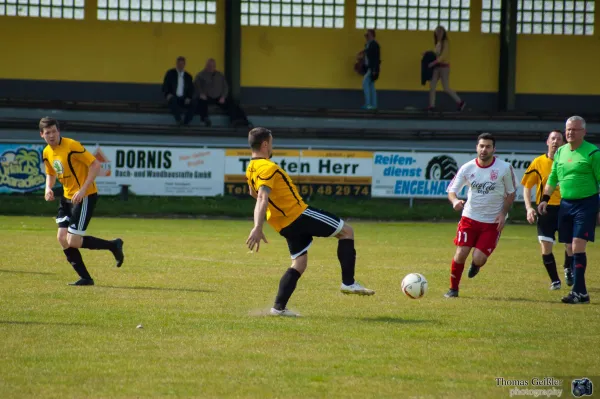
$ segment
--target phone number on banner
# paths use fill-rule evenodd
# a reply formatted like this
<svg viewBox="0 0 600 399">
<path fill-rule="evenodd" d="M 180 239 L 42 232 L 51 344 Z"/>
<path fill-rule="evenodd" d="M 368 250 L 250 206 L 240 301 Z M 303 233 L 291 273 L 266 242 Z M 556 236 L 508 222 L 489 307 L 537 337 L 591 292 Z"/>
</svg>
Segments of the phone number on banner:
<svg viewBox="0 0 600 399">
<path fill-rule="evenodd" d="M 306 197 L 315 195 L 344 197 L 371 197 L 371 185 L 347 184 L 303 184 L 301 183 L 296 186 L 301 196 Z M 249 195 L 249 190 L 247 184 L 241 183 L 225 183 L 225 194 L 228 195 L 240 196 Z"/>
</svg>

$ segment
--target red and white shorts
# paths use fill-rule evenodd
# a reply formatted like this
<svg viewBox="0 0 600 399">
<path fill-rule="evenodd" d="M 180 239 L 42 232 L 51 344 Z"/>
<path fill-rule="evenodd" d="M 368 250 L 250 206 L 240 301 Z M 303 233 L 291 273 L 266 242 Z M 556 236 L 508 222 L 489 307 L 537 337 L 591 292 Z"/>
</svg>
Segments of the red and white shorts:
<svg viewBox="0 0 600 399">
<path fill-rule="evenodd" d="M 479 222 L 463 216 L 458 224 L 457 233 L 456 237 L 454 239 L 454 245 L 474 248 L 473 247 L 478 249 L 489 257 L 497 246 L 501 233 L 497 231 L 498 223 L 487 223 Z"/>
</svg>

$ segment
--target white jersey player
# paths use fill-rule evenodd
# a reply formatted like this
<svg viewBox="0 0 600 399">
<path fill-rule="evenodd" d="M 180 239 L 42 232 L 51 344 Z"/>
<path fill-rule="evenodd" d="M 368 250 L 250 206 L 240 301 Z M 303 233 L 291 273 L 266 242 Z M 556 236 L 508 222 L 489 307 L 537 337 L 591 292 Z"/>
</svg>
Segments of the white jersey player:
<svg viewBox="0 0 600 399">
<path fill-rule="evenodd" d="M 446 297 L 458 297 L 459 284 L 467 257 L 473 247 L 472 262 L 467 277 L 474 278 L 485 263 L 496 247 L 509 210 L 515 198 L 515 176 L 511 165 L 506 162 L 494 157 L 495 149 L 495 139 L 490 133 L 483 133 L 478 137 L 477 146 L 477 158 L 464 164 L 457 173 L 447 189 L 449 199 L 456 211 L 463 210 L 454 242 L 457 247 L 451 266 L 450 287 Z M 467 202 L 457 198 L 457 194 L 465 185 L 469 185 Z"/>
</svg>

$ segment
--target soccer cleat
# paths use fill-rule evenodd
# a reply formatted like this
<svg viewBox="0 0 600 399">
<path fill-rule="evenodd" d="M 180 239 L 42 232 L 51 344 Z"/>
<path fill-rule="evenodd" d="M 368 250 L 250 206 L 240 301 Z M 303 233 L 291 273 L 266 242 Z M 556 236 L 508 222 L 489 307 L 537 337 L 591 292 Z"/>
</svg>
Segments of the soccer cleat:
<svg viewBox="0 0 600 399">
<path fill-rule="evenodd" d="M 271 308 L 270 313 L 270 315 L 274 316 L 291 317 L 298 317 L 301 315 L 300 314 L 293 312 L 286 308 L 287 309 L 280 310 L 273 308 Z"/>
<path fill-rule="evenodd" d="M 471 264 L 471 265 L 468 272 L 468 278 L 472 278 L 476 276 L 479 272 L 481 267 Z"/>
<path fill-rule="evenodd" d="M 590 299 L 589 294 L 581 294 L 571 291 L 567 296 L 562 298 L 562 302 L 568 304 L 588 304 L 590 303 Z"/>
<path fill-rule="evenodd" d="M 454 298 L 459 296 L 459 292 L 458 290 L 450 289 L 449 290 L 444 296 L 444 297 L 449 298 Z"/>
<path fill-rule="evenodd" d="M 550 290 L 557 290 L 561 289 L 561 282 L 559 281 L 555 281 L 551 283 Z"/>
<path fill-rule="evenodd" d="M 567 285 L 569 286 L 573 286 L 574 282 L 573 275 L 571 269 L 572 268 L 564 268 L 565 280 Z"/>
<path fill-rule="evenodd" d="M 114 256 L 116 261 L 116 267 L 120 267 L 123 263 L 124 259 L 123 247 L 124 243 L 122 239 L 118 238 L 118 239 L 112 241 L 115 243 L 116 249 L 113 253 Z"/>
<path fill-rule="evenodd" d="M 351 285 L 346 285 L 342 283 L 341 285 L 341 289 L 340 289 L 343 294 L 352 294 L 370 296 L 375 294 L 375 291 L 364 287 L 357 282 L 355 282 Z"/>
<path fill-rule="evenodd" d="M 70 283 L 67 285 L 74 286 L 92 286 L 94 285 L 94 281 L 93 279 L 81 278 L 77 281 L 72 283 Z"/>
</svg>

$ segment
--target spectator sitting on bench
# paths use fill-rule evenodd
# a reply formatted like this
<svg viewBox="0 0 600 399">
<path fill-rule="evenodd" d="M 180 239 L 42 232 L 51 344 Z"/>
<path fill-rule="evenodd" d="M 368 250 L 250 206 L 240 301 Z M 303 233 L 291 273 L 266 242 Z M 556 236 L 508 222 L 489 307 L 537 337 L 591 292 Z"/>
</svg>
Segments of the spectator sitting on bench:
<svg viewBox="0 0 600 399">
<path fill-rule="evenodd" d="M 211 126 L 211 122 L 208 116 L 208 104 L 216 104 L 227 113 L 232 124 L 240 123 L 247 126 L 248 122 L 244 113 L 238 105 L 234 103 L 228 95 L 228 85 L 224 75 L 220 72 L 216 70 L 216 61 L 212 58 L 207 61 L 204 69 L 197 74 L 194 81 L 196 101 L 198 102 L 198 110 L 200 115 L 206 126 Z"/>
<path fill-rule="evenodd" d="M 167 101 L 170 110 L 178 124 L 181 124 L 181 114 L 186 107 L 183 124 L 188 125 L 193 118 L 195 108 L 191 105 L 194 89 L 192 77 L 185 69 L 186 60 L 183 56 L 177 57 L 176 68 L 171 69 L 166 72 L 163 83 L 162 88 L 163 93 Z"/>
</svg>

